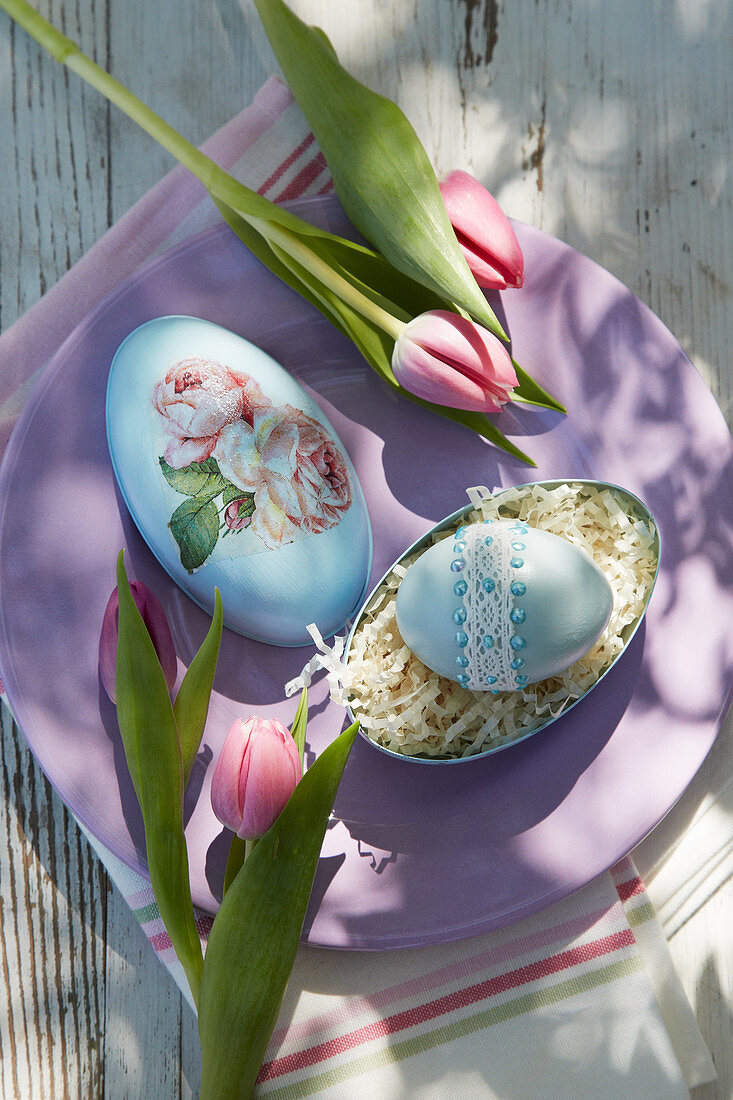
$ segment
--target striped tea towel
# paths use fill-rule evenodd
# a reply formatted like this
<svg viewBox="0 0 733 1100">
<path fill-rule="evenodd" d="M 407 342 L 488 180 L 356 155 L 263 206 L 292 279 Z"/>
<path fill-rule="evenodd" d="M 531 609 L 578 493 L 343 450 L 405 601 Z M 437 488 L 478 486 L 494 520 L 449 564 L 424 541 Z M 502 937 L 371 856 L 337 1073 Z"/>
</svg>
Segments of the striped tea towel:
<svg viewBox="0 0 733 1100">
<path fill-rule="evenodd" d="M 447 1096 L 467 1100 L 607 1097 L 611 1100 L 688 1097 L 688 1088 L 714 1079 L 715 1071 L 671 960 L 664 935 L 632 860 L 628 857 L 572 897 L 510 927 L 457 943 L 380 953 L 331 951 L 304 946 L 300 949 L 254 1095 L 282 1100 L 310 1097 L 356 1100 L 377 1096 L 390 1100 L 444 1100 Z M 135 914 L 159 957 L 187 997 L 187 984 L 164 928 L 148 881 L 129 869 L 86 834 Z M 209 914 L 197 914 L 203 945 L 212 923 Z"/>
</svg>

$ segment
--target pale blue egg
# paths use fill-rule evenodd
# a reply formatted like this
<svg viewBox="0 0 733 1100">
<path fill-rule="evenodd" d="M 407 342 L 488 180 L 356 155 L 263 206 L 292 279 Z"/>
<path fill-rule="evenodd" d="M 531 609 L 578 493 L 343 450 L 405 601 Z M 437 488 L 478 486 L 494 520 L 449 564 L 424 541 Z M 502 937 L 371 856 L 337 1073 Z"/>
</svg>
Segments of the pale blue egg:
<svg viewBox="0 0 733 1100">
<path fill-rule="evenodd" d="M 469 525 L 425 551 L 408 569 L 399 587 L 396 603 L 397 624 L 407 645 L 429 668 L 474 690 L 515 690 L 564 671 L 592 647 L 609 621 L 614 597 L 606 577 L 586 552 L 559 536 L 512 521 L 496 521 Z"/>
<path fill-rule="evenodd" d="M 215 586 L 221 591 L 226 625 L 245 636 L 277 645 L 294 646 L 312 642 L 305 626 L 314 622 L 325 638 L 341 628 L 363 598 L 371 564 L 372 546 L 371 529 L 363 494 L 347 452 L 318 405 L 282 366 L 261 350 L 222 327 L 192 316 L 156 318 L 134 330 L 117 350 L 109 375 L 106 410 L 108 443 L 114 471 L 127 508 L 153 554 L 189 597 L 211 613 Z"/>
</svg>

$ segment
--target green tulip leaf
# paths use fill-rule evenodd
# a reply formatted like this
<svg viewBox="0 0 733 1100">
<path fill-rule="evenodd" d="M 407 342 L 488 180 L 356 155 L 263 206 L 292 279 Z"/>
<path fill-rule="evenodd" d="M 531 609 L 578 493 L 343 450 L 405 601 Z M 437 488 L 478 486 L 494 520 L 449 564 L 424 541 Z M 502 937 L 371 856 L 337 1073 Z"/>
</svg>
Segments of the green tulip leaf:
<svg viewBox="0 0 733 1100">
<path fill-rule="evenodd" d="M 325 832 L 342 773 L 359 727 L 355 722 L 321 753 L 298 784 L 280 816 L 248 857 L 224 897 L 210 933 L 204 965 L 199 1004 L 199 1031 L 203 1057 L 201 1100 L 242 1100 L 250 1095 L 275 1024 L 296 953 Z"/>
<path fill-rule="evenodd" d="M 519 384 L 514 391 L 515 399 L 524 403 L 546 408 L 566 415 L 566 408 L 551 395 L 519 365 L 516 361 L 512 360 Z"/>
<path fill-rule="evenodd" d="M 234 211 L 218 204 L 222 215 L 233 230 L 253 252 L 283 280 L 324 314 L 330 322 L 355 343 L 372 367 L 395 389 L 410 400 L 469 427 L 515 457 L 532 466 L 537 465 L 518 448 L 508 442 L 496 426 L 481 414 L 465 413 L 416 398 L 398 385 L 391 368 L 393 341 L 382 329 L 367 320 L 276 244 L 268 242 Z M 431 309 L 450 309 L 452 304 L 397 270 L 380 255 L 355 243 L 328 234 L 308 240 L 308 247 L 371 300 L 391 309 L 394 316 L 412 317 Z M 515 391 L 519 400 L 563 412 L 563 407 L 513 360 L 520 385 Z M 458 312 L 465 316 L 467 312 L 459 308 Z"/>
<path fill-rule="evenodd" d="M 537 466 L 532 459 L 507 439 L 497 426 L 483 413 L 456 409 L 427 401 L 414 395 L 399 385 L 392 370 L 391 359 L 394 342 L 388 334 L 360 314 L 341 298 L 299 266 L 292 258 L 284 256 L 276 246 L 272 246 L 273 252 L 283 263 L 287 262 L 295 275 L 303 280 L 310 279 L 310 290 L 316 301 L 320 300 L 319 307 L 340 330 L 345 332 L 377 373 L 390 387 L 415 404 L 430 411 L 468 427 L 513 457 L 530 466 Z"/>
<path fill-rule="evenodd" d="M 251 226 L 237 210 L 214 198 L 215 203 L 223 219 L 255 256 L 278 277 L 302 297 L 324 313 L 319 299 L 310 288 L 309 281 L 298 278 L 291 269 L 287 261 L 283 262 L 274 253 L 264 236 Z M 345 335 L 349 335 L 342 329 Z"/>
<path fill-rule="evenodd" d="M 355 285 L 371 296 L 377 287 L 386 301 L 395 303 L 404 318 L 409 320 L 427 311 L 439 309 L 449 310 L 454 308 L 450 301 L 397 269 L 379 254 L 337 237 L 329 237 L 318 241 L 319 252 L 334 268 L 352 280 Z"/>
<path fill-rule="evenodd" d="M 350 220 L 393 266 L 468 310 L 474 317 L 501 338 L 507 337 L 469 270 L 450 222 L 433 168 L 412 126 L 395 103 L 365 87 L 342 67 L 322 30 L 305 25 L 281 0 L 254 0 L 257 10 L 283 73 L 312 130 L 329 166 L 339 197 Z"/>
<path fill-rule="evenodd" d="M 195 923 L 189 883 L 188 859 L 183 827 L 183 767 L 177 727 L 164 675 L 150 636 L 132 597 L 121 552 L 117 564 L 117 586 L 119 597 L 119 618 L 116 675 L 117 717 L 125 755 L 143 816 L 148 868 L 155 899 L 172 944 L 185 971 L 194 999 L 198 999 L 202 962 L 201 947 Z"/>
<path fill-rule="evenodd" d="M 219 591 L 215 589 L 214 611 L 209 631 L 189 666 L 179 688 L 173 707 L 181 748 L 184 776 L 184 783 L 188 780 L 192 766 L 199 748 L 206 721 L 222 635 L 223 614 L 222 603 Z"/>
</svg>

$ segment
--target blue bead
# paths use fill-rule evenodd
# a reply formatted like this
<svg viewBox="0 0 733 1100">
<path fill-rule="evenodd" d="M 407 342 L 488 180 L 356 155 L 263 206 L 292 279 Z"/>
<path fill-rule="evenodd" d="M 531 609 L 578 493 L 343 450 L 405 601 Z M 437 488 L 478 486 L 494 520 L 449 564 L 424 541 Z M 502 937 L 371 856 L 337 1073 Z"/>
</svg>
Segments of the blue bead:
<svg viewBox="0 0 733 1100">
<path fill-rule="evenodd" d="M 526 548 L 524 543 L 520 541 L 514 541 L 511 545 L 513 550 L 518 551 L 522 551 Z"/>
<path fill-rule="evenodd" d="M 513 635 L 510 639 L 509 645 L 516 651 L 519 650 L 523 650 L 526 646 L 526 639 L 518 635 Z"/>
<path fill-rule="evenodd" d="M 464 561 L 460 559 L 455 559 L 451 562 L 450 567 L 451 571 L 456 572 L 461 572 L 464 568 Z"/>
<path fill-rule="evenodd" d="M 456 663 L 459 667 L 464 668 L 468 667 L 469 663 L 468 659 L 465 655 L 461 654 L 456 659 Z"/>
<path fill-rule="evenodd" d="M 499 691 L 499 690 L 494 689 L 490 689 L 490 694 L 496 696 L 501 693 Z"/>
<path fill-rule="evenodd" d="M 456 678 L 458 682 L 465 685 L 469 682 L 469 676 L 464 673 L 459 673 Z"/>
<path fill-rule="evenodd" d="M 523 567 L 524 563 L 524 559 L 520 557 L 513 557 L 510 563 L 513 568 L 519 568 Z"/>
<path fill-rule="evenodd" d="M 528 529 L 527 526 L 519 521 L 516 521 L 509 529 L 516 531 L 521 534 L 526 534 Z"/>
<path fill-rule="evenodd" d="M 490 525 L 494 522 L 490 519 L 485 519 L 483 522 L 484 525 Z"/>
<path fill-rule="evenodd" d="M 487 678 L 487 683 L 491 684 L 495 684 L 497 682 L 498 678 L 497 676 L 493 675 L 489 675 Z"/>
<path fill-rule="evenodd" d="M 458 554 L 462 553 L 465 549 L 465 541 L 459 540 L 454 544 L 453 549 L 454 553 Z"/>
<path fill-rule="evenodd" d="M 489 634 L 485 634 L 482 638 L 482 642 L 486 649 L 491 649 L 494 645 L 494 640 L 493 636 Z"/>
<path fill-rule="evenodd" d="M 518 670 L 525 666 L 525 661 L 521 657 L 517 657 L 512 660 L 511 665 L 512 670 Z"/>
<path fill-rule="evenodd" d="M 526 586 L 523 582 L 519 581 L 514 581 L 511 586 L 511 591 L 513 595 L 518 596 L 522 596 L 526 594 Z"/>
<path fill-rule="evenodd" d="M 519 675 L 515 677 L 516 683 L 521 686 L 525 685 L 528 681 L 528 675 Z"/>
<path fill-rule="evenodd" d="M 465 535 L 467 530 L 466 526 L 460 526 L 455 532 L 453 538 L 458 539 L 463 538 Z"/>
<path fill-rule="evenodd" d="M 457 624 L 461 624 L 465 622 L 467 617 L 467 610 L 463 607 L 459 607 L 454 610 L 452 617 L 453 621 Z"/>
<path fill-rule="evenodd" d="M 484 541 L 486 546 L 490 546 L 493 542 L 493 536 L 487 536 Z"/>
<path fill-rule="evenodd" d="M 510 614 L 511 621 L 516 624 L 520 624 L 524 622 L 526 618 L 526 614 L 524 610 L 520 608 L 513 608 Z"/>
<path fill-rule="evenodd" d="M 455 595 L 461 597 L 465 595 L 467 591 L 467 584 L 464 580 L 460 580 L 455 583 L 453 587 L 453 591 Z"/>
<path fill-rule="evenodd" d="M 463 631 L 458 631 L 455 636 L 455 641 L 458 646 L 462 648 L 466 646 L 469 640 L 467 634 Z"/>
<path fill-rule="evenodd" d="M 489 578 L 484 578 L 482 581 L 482 587 L 487 593 L 491 593 L 495 587 L 495 583 L 493 579 Z"/>
</svg>

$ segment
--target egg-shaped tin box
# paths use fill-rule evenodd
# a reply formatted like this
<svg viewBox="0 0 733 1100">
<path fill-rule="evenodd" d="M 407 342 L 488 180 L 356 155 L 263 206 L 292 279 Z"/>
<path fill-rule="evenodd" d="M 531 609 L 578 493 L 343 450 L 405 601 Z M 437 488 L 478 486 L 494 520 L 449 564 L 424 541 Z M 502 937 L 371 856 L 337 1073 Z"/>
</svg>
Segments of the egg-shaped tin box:
<svg viewBox="0 0 733 1100">
<path fill-rule="evenodd" d="M 417 585 L 405 603 L 405 617 L 429 656 L 441 664 L 438 673 L 459 681 L 460 668 L 450 669 L 463 652 L 463 646 L 456 647 L 456 638 L 464 632 L 465 623 L 453 618 L 464 606 L 465 589 L 464 570 L 450 565 L 461 562 L 470 517 L 477 509 L 470 503 L 439 522 L 406 549 L 374 586 L 356 615 L 345 645 L 344 662 L 348 662 L 353 640 L 363 616 L 375 596 L 399 564 L 420 550 L 426 550 L 408 569 L 402 583 L 412 574 L 432 591 L 426 596 L 423 584 Z M 361 734 L 373 748 L 397 760 L 430 765 L 464 764 L 493 754 L 525 741 L 558 720 L 591 691 L 605 677 L 625 651 L 643 619 L 656 582 L 660 558 L 659 528 L 646 505 L 630 491 L 612 483 L 585 479 L 569 478 L 528 483 L 496 492 L 491 499 L 499 505 L 505 494 L 538 486 L 549 491 L 564 486 L 610 490 L 628 513 L 645 525 L 652 534 L 650 554 L 655 564 L 652 583 L 648 587 L 641 612 L 622 628 L 623 649 L 586 691 L 523 735 L 471 755 L 438 757 L 400 753 L 378 743 L 362 727 Z M 609 616 L 607 585 L 594 562 L 580 562 L 573 553 L 557 553 L 553 544 L 550 562 L 558 584 L 550 601 L 540 592 L 536 610 L 548 628 L 551 621 L 553 598 L 570 595 L 574 579 L 584 586 L 584 594 L 574 593 L 574 608 L 564 606 L 565 625 L 564 653 L 557 654 L 558 647 L 537 635 L 540 659 L 566 668 L 565 657 L 576 659 L 572 646 L 587 650 L 585 642 L 597 627 L 600 634 Z M 509 545 L 516 559 L 523 562 L 516 569 L 517 582 L 512 607 L 522 611 L 530 585 L 519 577 L 525 571 L 528 544 L 538 536 L 551 537 L 519 520 L 506 523 L 512 542 L 525 543 L 521 551 Z M 526 650 L 525 646 L 515 649 L 510 657 L 516 665 L 511 674 L 526 675 Z M 512 635 L 527 642 L 527 619 L 511 621 Z M 431 553 L 435 568 L 424 579 L 414 567 Z M 423 637 L 425 623 L 441 616 L 431 639 Z M 505 522 L 496 520 L 480 525 L 491 539 L 491 531 Z M 454 536 L 430 546 L 435 535 L 453 529 Z M 552 544 L 561 541 L 572 551 L 575 547 L 553 535 Z M 533 581 L 542 573 L 535 565 L 531 569 Z M 447 618 L 450 627 L 444 632 L 442 618 Z M 520 691 L 526 682 L 521 678 L 516 688 Z M 360 716 L 347 708 L 353 720 Z M 447 570 L 448 583 L 441 583 Z M 416 598 L 421 587 L 423 600 Z M 415 653 L 426 663 L 422 653 Z M 498 690 L 492 683 L 488 690 Z M 417 606 L 422 601 L 422 614 Z"/>
<path fill-rule="evenodd" d="M 225 625 L 244 636 L 279 646 L 297 646 L 311 642 L 305 627 L 314 621 L 325 638 L 340 629 L 363 599 L 371 566 L 372 536 L 363 494 L 347 452 L 319 406 L 290 374 L 265 352 L 220 326 L 195 317 L 170 316 L 153 319 L 134 330 L 119 347 L 111 364 L 106 399 L 107 439 L 114 472 L 128 511 L 153 554 L 187 596 L 211 614 L 215 587 L 221 591 Z"/>
</svg>

